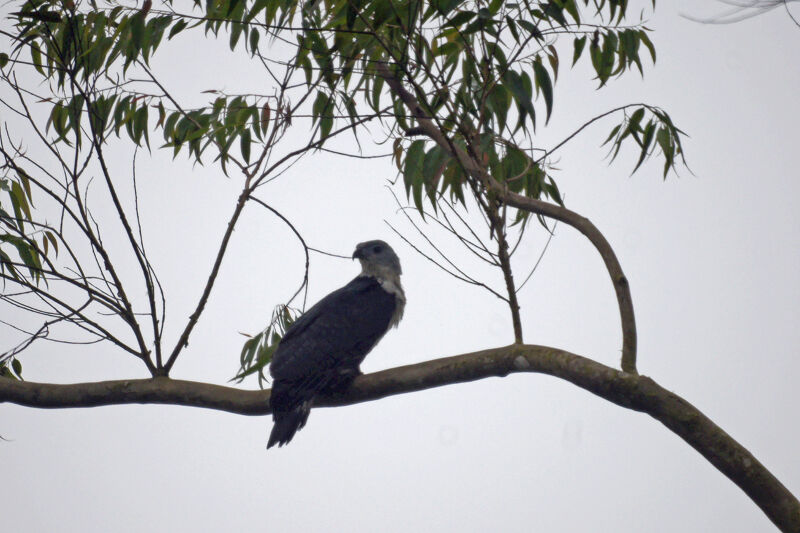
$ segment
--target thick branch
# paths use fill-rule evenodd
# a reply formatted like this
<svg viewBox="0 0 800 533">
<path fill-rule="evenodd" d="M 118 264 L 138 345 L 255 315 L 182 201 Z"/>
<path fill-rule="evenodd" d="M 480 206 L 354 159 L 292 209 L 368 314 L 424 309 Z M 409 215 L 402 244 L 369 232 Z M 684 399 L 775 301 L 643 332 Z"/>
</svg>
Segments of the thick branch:
<svg viewBox="0 0 800 533">
<path fill-rule="evenodd" d="M 621 367 L 625 372 L 636 373 L 636 360 L 637 338 L 634 310 L 628 281 L 612 248 L 601 232 L 586 218 L 563 207 L 515 193 L 510 191 L 495 179 L 463 150 L 457 146 L 436 125 L 426 113 L 413 94 L 408 91 L 386 65 L 380 64 L 375 66 L 379 75 L 385 78 L 390 88 L 403 102 L 418 122 L 421 132 L 428 136 L 457 160 L 467 174 L 478 180 L 489 190 L 497 194 L 499 199 L 513 207 L 558 220 L 575 228 L 588 238 L 601 255 L 611 278 L 616 293 L 621 320 L 623 341 Z"/>
<path fill-rule="evenodd" d="M 387 370 L 359 377 L 345 393 L 321 399 L 317 404 L 326 407 L 340 406 L 375 400 L 389 396 L 491 377 L 500 377 L 519 372 L 541 373 L 561 378 L 620 406 L 649 414 L 687 442 L 744 491 L 783 532 L 800 532 L 800 503 L 753 455 L 693 406 L 677 395 L 663 388 L 650 378 L 616 370 L 583 357 L 553 348 L 518 344 L 510 346 L 439 359 Z M 246 415 L 270 414 L 269 391 L 245 391 L 228 387 L 159 377 L 145 380 L 126 380 L 66 385 L 43 384 L 0 378 L 0 401 L 41 408 L 66 408 L 138 403 L 172 404 L 216 409 Z"/>
</svg>

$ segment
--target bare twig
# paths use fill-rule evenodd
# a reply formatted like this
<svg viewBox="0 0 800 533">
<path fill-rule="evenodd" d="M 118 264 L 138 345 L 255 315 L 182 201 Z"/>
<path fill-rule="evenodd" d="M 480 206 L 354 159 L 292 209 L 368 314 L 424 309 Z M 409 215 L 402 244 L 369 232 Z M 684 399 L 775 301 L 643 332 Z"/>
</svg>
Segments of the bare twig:
<svg viewBox="0 0 800 533">
<path fill-rule="evenodd" d="M 303 308 L 305 310 L 308 285 L 309 271 L 309 267 L 310 263 L 309 258 L 309 248 L 302 236 L 293 224 L 283 215 L 278 211 L 258 198 L 251 194 L 249 198 L 267 209 L 283 221 L 291 230 L 299 240 L 303 248 L 305 256 L 304 278 L 300 286 L 293 295 L 284 305 L 289 306 L 302 290 L 306 289 L 303 300 Z"/>
</svg>

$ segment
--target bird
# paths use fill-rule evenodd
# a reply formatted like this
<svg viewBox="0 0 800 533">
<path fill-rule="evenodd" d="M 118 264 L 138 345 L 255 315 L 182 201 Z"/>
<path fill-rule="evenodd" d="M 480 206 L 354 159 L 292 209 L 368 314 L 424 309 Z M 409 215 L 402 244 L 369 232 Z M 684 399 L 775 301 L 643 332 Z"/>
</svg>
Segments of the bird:
<svg viewBox="0 0 800 533">
<path fill-rule="evenodd" d="M 273 380 L 270 401 L 274 421 L 267 448 L 286 445 L 306 423 L 315 398 L 322 394 L 345 390 L 361 372 L 360 365 L 367 355 L 390 329 L 398 326 L 405 308 L 406 298 L 400 280 L 402 270 L 398 256 L 388 244 L 381 240 L 370 240 L 357 245 L 351 257 L 360 261 L 361 272 L 348 284 L 329 294 L 309 309 L 291 324 L 280 341 L 271 361 L 269 370 Z"/>
</svg>

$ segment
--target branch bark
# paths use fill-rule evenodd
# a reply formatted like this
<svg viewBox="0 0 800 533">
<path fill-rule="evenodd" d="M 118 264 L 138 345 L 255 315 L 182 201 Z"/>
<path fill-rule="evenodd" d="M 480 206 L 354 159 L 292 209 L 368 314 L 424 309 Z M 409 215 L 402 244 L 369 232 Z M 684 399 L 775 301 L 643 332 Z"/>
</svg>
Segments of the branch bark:
<svg viewBox="0 0 800 533">
<path fill-rule="evenodd" d="M 782 532 L 800 532 L 800 502 L 747 450 L 686 400 L 662 387 L 649 377 L 619 371 L 578 355 L 550 347 L 516 344 L 509 346 L 460 355 L 395 368 L 358 377 L 346 392 L 320 399 L 316 407 L 335 407 L 371 401 L 393 395 L 414 392 L 436 387 L 523 372 L 546 374 L 563 379 L 620 406 L 649 414 L 693 447 L 748 495 Z M 270 391 L 247 391 L 223 386 L 158 377 L 153 379 L 112 381 L 63 385 L 37 383 L 0 378 L 0 401 L 38 408 L 67 408 L 125 404 L 169 404 L 208 408 L 246 415 L 265 415 L 271 412 L 269 403 Z"/>
</svg>

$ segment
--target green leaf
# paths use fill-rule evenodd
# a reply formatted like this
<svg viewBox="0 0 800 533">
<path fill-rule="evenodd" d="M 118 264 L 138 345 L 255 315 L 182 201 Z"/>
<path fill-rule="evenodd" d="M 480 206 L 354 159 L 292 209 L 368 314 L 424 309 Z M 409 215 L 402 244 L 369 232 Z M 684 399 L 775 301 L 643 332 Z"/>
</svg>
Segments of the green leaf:
<svg viewBox="0 0 800 533">
<path fill-rule="evenodd" d="M 618 40 L 615 32 L 609 32 L 604 37 L 604 41 L 601 53 L 599 59 L 599 67 L 596 71 L 601 82 L 601 86 L 604 85 L 611 75 L 615 64 L 615 55 L 617 48 Z"/>
<path fill-rule="evenodd" d="M 576 24 L 579 26 L 581 25 L 581 22 L 578 9 L 575 0 L 566 0 L 564 3 L 564 8 L 573 18 Z"/>
<path fill-rule="evenodd" d="M 250 47 L 251 55 L 255 55 L 255 54 L 258 49 L 258 45 L 260 34 L 256 29 L 252 29 L 250 33 L 249 42 Z"/>
<path fill-rule="evenodd" d="M 319 122 L 324 112 L 328 102 L 328 98 L 327 94 L 322 91 L 318 91 L 314 102 L 312 106 L 312 116 L 314 123 Z"/>
<path fill-rule="evenodd" d="M 7 53 L 0 53 L 0 68 L 1 68 L 5 67 L 8 63 L 9 61 L 9 57 Z"/>
<path fill-rule="evenodd" d="M 644 134 L 642 139 L 640 156 L 631 174 L 634 174 L 640 167 L 648 156 L 650 145 L 654 137 L 655 127 L 655 122 L 651 121 L 650 120 L 644 130 Z"/>
<path fill-rule="evenodd" d="M 376 111 L 380 109 L 380 98 L 383 86 L 385 82 L 384 77 L 374 77 L 372 85 L 372 104 L 371 102 L 372 108 Z"/>
<path fill-rule="evenodd" d="M 240 23 L 231 23 L 229 45 L 231 50 L 234 50 L 243 31 L 246 31 L 246 26 Z"/>
<path fill-rule="evenodd" d="M 332 106 L 328 105 L 324 111 L 322 116 L 320 120 L 320 134 L 323 139 L 327 137 L 330 133 L 332 129 L 334 121 L 332 114 Z"/>
<path fill-rule="evenodd" d="M 142 13 L 138 13 L 130 18 L 131 34 L 131 43 L 134 47 L 138 56 L 138 51 L 140 51 L 145 41 L 145 15 Z"/>
<path fill-rule="evenodd" d="M 449 20 L 445 22 L 445 26 L 459 27 L 471 20 L 475 17 L 476 13 L 472 11 L 459 11 L 456 15 Z"/>
<path fill-rule="evenodd" d="M 617 135 L 622 126 L 621 123 L 613 128 L 607 138 L 601 145 L 602 146 L 606 145 L 609 142 Z"/>
<path fill-rule="evenodd" d="M 535 112 L 530 94 L 526 90 L 523 77 L 513 70 L 508 70 L 504 76 L 505 86 L 510 90 L 520 109 L 520 116 L 517 128 L 525 125 L 525 113 L 529 116 L 535 128 Z"/>
<path fill-rule="evenodd" d="M 187 21 L 181 19 L 176 23 L 174 24 L 168 35 L 168 39 L 170 40 L 176 35 L 185 29 L 188 25 Z"/>
<path fill-rule="evenodd" d="M 514 19 L 509 16 L 506 16 L 505 19 L 509 29 L 513 36 L 516 43 L 520 43 L 520 37 L 516 27 L 516 22 L 515 24 Z"/>
<path fill-rule="evenodd" d="M 432 206 L 436 211 L 436 193 L 444 168 L 444 164 L 448 156 L 440 146 L 434 145 L 424 156 L 422 172 L 425 189 Z"/>
<path fill-rule="evenodd" d="M 645 44 L 649 51 L 654 64 L 655 64 L 656 60 L 656 50 L 646 31 L 640 29 L 638 33 L 641 40 L 641 42 Z"/>
<path fill-rule="evenodd" d="M 488 102 L 487 102 L 490 108 L 494 113 L 497 120 L 499 132 L 505 129 L 507 120 L 507 116 L 511 103 L 511 94 L 504 86 L 498 83 L 494 87 L 489 95 Z"/>
<path fill-rule="evenodd" d="M 404 163 L 403 175 L 407 198 L 410 194 L 411 188 L 413 184 L 421 175 L 425 152 L 424 151 L 424 140 L 417 140 L 412 142 L 407 151 Z"/>
<path fill-rule="evenodd" d="M 180 117 L 181 115 L 179 111 L 174 111 L 167 119 L 163 126 L 163 132 L 165 140 L 169 141 L 174 139 L 174 131 L 175 125 Z"/>
<path fill-rule="evenodd" d="M 135 112 L 132 124 L 133 124 L 133 141 L 139 146 L 143 135 L 147 146 L 149 146 L 148 126 L 148 108 L 146 104 L 144 104 Z"/>
<path fill-rule="evenodd" d="M 48 231 L 49 232 L 45 232 L 45 234 L 46 240 L 50 242 L 54 249 L 56 253 L 57 256 L 58 254 L 58 242 L 55 237 L 53 233 Z"/>
<path fill-rule="evenodd" d="M 639 108 L 632 114 L 628 124 L 628 130 L 633 134 L 637 133 L 640 129 L 639 125 L 641 121 L 644 116 L 645 110 L 644 108 Z"/>
<path fill-rule="evenodd" d="M 21 378 L 22 376 L 22 367 L 21 363 L 18 359 L 14 358 L 11 362 L 11 365 L 14 372 L 17 376 L 17 377 Z"/>
<path fill-rule="evenodd" d="M 241 132 L 240 137 L 240 147 L 242 155 L 246 163 L 250 163 L 251 147 L 251 135 L 250 130 L 246 129 Z"/>
<path fill-rule="evenodd" d="M 551 115 L 553 104 L 553 86 L 548 71 L 541 63 L 540 59 L 538 57 L 533 65 L 536 84 L 541 91 L 545 100 L 547 112 L 546 123 L 548 122 Z"/>
<path fill-rule="evenodd" d="M 11 190 L 11 195 L 12 205 L 16 216 L 19 220 L 20 225 L 20 229 L 22 229 L 21 222 L 23 220 L 31 221 L 31 213 L 29 204 L 25 193 L 20 185 L 17 181 L 12 181 Z"/>
<path fill-rule="evenodd" d="M 434 0 L 430 3 L 436 8 L 438 12 L 441 16 L 445 16 L 456 7 L 462 3 L 462 0 Z"/>
<path fill-rule="evenodd" d="M 665 163 L 663 172 L 663 176 L 665 179 L 670 169 L 674 164 L 674 150 L 669 131 L 666 127 L 662 126 L 656 135 L 656 139 L 661 149 L 665 159 Z"/>
<path fill-rule="evenodd" d="M 537 40 L 541 40 L 545 37 L 543 35 L 537 26 L 529 21 L 524 19 L 520 19 L 516 22 L 528 31 L 531 36 L 532 36 Z"/>
</svg>

